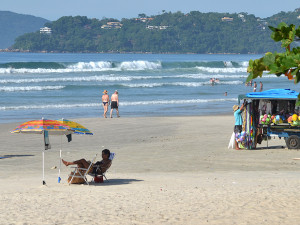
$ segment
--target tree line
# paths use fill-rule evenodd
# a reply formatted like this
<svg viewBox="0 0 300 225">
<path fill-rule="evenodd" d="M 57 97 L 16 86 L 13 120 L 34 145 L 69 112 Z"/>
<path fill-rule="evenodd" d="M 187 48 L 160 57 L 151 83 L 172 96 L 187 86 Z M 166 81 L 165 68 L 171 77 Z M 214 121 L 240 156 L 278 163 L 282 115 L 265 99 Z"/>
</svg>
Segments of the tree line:
<svg viewBox="0 0 300 225">
<path fill-rule="evenodd" d="M 163 12 L 162 14 L 153 16 L 147 16 L 143 13 L 139 14 L 139 18 L 123 19 L 119 21 L 111 18 L 95 19 L 90 19 L 84 16 L 65 16 L 44 25 L 52 29 L 52 34 L 41 34 L 39 31 L 22 35 L 17 38 L 12 48 L 16 49 L 33 51 L 62 52 L 140 52 L 163 53 L 240 53 L 244 54 L 251 53 L 264 53 L 268 51 L 281 51 L 280 43 L 275 43 L 270 39 L 271 31 L 268 27 L 269 25 L 274 26 L 281 22 L 300 24 L 300 20 L 296 18 L 300 15 L 300 10 L 298 9 L 292 12 L 281 12 L 268 18 L 262 19 L 251 14 L 243 13 L 235 14 L 223 13 L 203 13 L 196 11 L 192 11 L 186 14 L 179 12 Z M 108 29 L 104 29 L 100 27 L 105 25 L 109 22 L 120 22 L 122 28 Z M 158 26 L 166 26 L 166 29 L 159 29 Z M 147 26 L 157 27 L 152 29 L 147 29 Z M 142 17 L 148 18 L 143 22 Z M 224 17 L 228 17 L 227 21 Z"/>
</svg>

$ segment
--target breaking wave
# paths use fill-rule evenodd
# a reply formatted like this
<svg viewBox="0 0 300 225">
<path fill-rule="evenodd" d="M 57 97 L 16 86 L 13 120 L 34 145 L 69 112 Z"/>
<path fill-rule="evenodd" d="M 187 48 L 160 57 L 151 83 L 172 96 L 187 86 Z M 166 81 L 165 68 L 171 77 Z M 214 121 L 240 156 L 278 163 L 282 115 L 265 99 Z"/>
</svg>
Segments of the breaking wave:
<svg viewBox="0 0 300 225">
<path fill-rule="evenodd" d="M 18 63 L 20 62 L 12 63 L 0 64 L 0 74 L 12 74 L 17 73 L 15 74 L 38 73 L 59 73 L 82 72 L 96 72 L 107 71 L 111 70 L 114 71 L 131 70 L 129 71 L 136 70 L 153 70 L 161 68 L 161 62 L 137 61 L 119 62 L 98 61 L 100 62 L 89 62 L 67 63 L 59 63 L 51 62 L 47 63 L 43 62 L 27 63 Z"/>
<path fill-rule="evenodd" d="M 200 103 L 221 102 L 233 102 L 238 100 L 235 98 L 225 98 L 223 99 L 200 99 L 178 100 L 163 100 L 147 101 L 125 102 L 120 103 L 120 107 L 121 106 L 146 105 L 165 104 L 191 104 Z M 78 108 L 95 107 L 99 107 L 102 105 L 99 103 L 81 103 L 83 104 L 77 103 L 79 104 L 60 104 L 38 105 L 34 105 L 12 106 L 1 106 L 0 109 L 1 111 L 12 110 L 21 110 L 40 109 L 61 108 Z"/>
<path fill-rule="evenodd" d="M 117 76 L 107 75 L 103 75 L 101 76 L 97 76 L 77 77 L 67 77 L 47 78 L 42 78 L 22 79 L 6 79 L 0 80 L 0 84 L 15 83 L 33 83 L 52 82 L 81 82 L 102 81 L 129 81 L 133 80 L 154 79 L 160 79 L 164 77 L 160 76 Z"/>
<path fill-rule="evenodd" d="M 176 86 L 195 87 L 199 87 L 205 85 L 210 85 L 212 84 L 208 81 L 204 82 L 181 82 L 163 83 L 154 83 L 128 84 L 122 84 L 122 86 L 124 86 L 134 88 L 149 88 L 167 86 Z M 243 84 L 243 82 L 241 81 L 221 81 L 215 84 L 216 85 L 236 85 Z"/>
<path fill-rule="evenodd" d="M 208 62 L 204 61 L 194 62 L 162 62 L 158 61 L 154 62 L 145 60 L 136 60 L 132 61 L 115 62 L 105 61 L 101 61 L 79 62 L 72 63 L 68 62 L 15 62 L 0 64 L 0 74 L 7 74 L 46 73 L 60 73 L 83 72 L 87 72 L 116 71 L 134 71 L 147 70 L 170 69 L 182 69 L 197 68 L 202 71 L 210 72 L 214 72 L 218 71 L 228 73 L 241 72 L 245 72 L 248 65 L 247 61 L 240 62 L 228 61 L 216 61 Z"/>
<path fill-rule="evenodd" d="M 37 91 L 52 90 L 56 90 L 65 88 L 65 86 L 32 86 L 16 87 L 9 87 L 3 86 L 5 87 L 0 87 L 0 92 L 14 92 L 31 91 Z"/>
<path fill-rule="evenodd" d="M 247 68 L 243 67 L 237 68 L 232 67 L 220 68 L 201 67 L 196 67 L 201 71 L 211 73 L 236 73 L 241 72 L 245 73 L 247 72 Z"/>
</svg>

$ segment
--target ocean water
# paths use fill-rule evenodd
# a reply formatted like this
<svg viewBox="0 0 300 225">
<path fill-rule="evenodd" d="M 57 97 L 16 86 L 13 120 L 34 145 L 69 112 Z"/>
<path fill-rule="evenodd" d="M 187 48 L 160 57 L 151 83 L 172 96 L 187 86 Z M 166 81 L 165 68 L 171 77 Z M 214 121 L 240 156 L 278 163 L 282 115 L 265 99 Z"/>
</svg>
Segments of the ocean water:
<svg viewBox="0 0 300 225">
<path fill-rule="evenodd" d="M 232 112 L 232 105 L 237 103 L 237 95 L 252 92 L 253 87 L 245 86 L 245 81 L 248 75 L 246 71 L 249 60 L 261 57 L 261 55 L 197 55 L 189 54 L 183 55 L 169 54 L 65 54 L 43 53 L 0 53 L 0 123 L 38 119 L 43 117 L 51 119 L 64 118 L 97 117 L 102 117 L 103 111 L 101 100 L 103 90 L 107 89 L 110 95 L 118 89 L 120 104 L 119 108 L 121 117 L 160 116 L 218 115 Z M 284 77 L 277 77 L 273 75 L 266 75 L 256 80 L 259 89 L 259 81 L 263 82 L 264 90 L 274 88 L 296 88 L 293 82 Z M 219 83 L 211 85 L 210 78 L 219 78 Z M 227 92 L 227 97 L 223 94 Z"/>
</svg>

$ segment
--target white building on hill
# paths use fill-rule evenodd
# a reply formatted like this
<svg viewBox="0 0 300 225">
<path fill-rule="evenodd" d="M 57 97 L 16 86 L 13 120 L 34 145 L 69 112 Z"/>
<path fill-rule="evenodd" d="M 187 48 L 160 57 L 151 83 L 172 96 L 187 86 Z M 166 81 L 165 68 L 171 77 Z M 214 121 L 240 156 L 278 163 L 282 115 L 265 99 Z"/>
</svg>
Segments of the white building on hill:
<svg viewBox="0 0 300 225">
<path fill-rule="evenodd" d="M 51 34 L 52 32 L 51 28 L 45 27 L 41 28 L 40 29 L 40 33 L 43 34 Z"/>
</svg>

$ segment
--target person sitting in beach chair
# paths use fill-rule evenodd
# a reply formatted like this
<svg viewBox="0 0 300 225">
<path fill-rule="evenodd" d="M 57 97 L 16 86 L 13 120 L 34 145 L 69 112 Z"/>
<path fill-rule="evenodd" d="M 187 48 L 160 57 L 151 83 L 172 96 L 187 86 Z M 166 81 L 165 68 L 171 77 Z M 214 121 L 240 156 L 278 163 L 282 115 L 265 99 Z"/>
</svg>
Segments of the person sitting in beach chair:
<svg viewBox="0 0 300 225">
<path fill-rule="evenodd" d="M 103 151 L 102 149 L 102 160 L 97 162 L 91 166 L 91 162 L 86 160 L 87 159 L 82 159 L 71 162 L 66 161 L 62 159 L 63 164 L 66 166 L 73 165 L 77 165 L 78 168 L 87 169 L 89 169 L 89 171 L 87 171 L 87 175 L 89 173 L 93 173 L 95 176 L 104 174 L 111 165 L 112 161 L 110 158 L 109 160 L 109 158 L 111 154 L 109 150 L 108 149 L 104 149 Z"/>
</svg>

